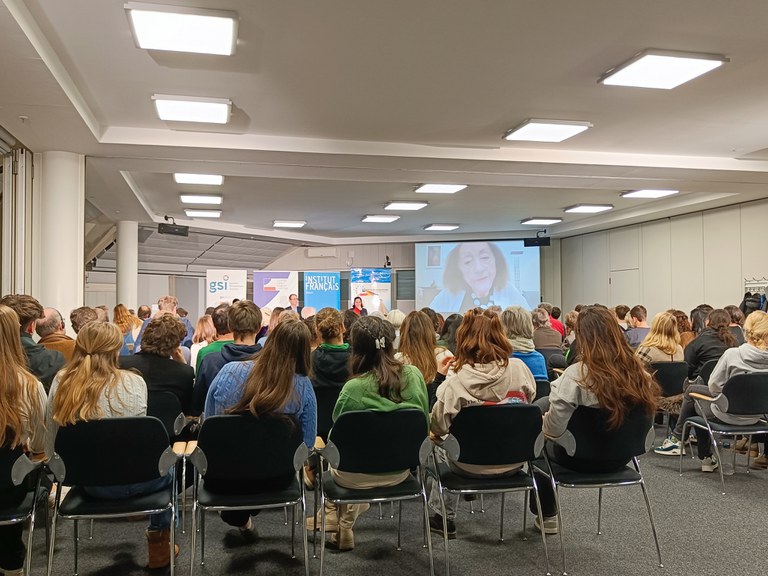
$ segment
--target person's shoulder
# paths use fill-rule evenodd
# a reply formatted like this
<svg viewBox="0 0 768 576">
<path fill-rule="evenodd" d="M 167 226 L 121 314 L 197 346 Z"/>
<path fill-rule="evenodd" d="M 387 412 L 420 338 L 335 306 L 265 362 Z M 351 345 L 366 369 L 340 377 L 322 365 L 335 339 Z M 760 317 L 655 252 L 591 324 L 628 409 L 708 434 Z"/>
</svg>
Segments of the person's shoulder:
<svg viewBox="0 0 768 576">
<path fill-rule="evenodd" d="M 412 365 L 408 364 L 403 366 L 402 379 L 408 381 L 424 381 L 423 376 L 418 368 Z"/>
</svg>

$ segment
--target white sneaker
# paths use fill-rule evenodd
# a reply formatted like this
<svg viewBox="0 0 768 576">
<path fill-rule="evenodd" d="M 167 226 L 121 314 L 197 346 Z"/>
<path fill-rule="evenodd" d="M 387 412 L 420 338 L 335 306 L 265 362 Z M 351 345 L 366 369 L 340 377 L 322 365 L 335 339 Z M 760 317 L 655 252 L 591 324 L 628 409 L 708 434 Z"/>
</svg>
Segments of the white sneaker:
<svg viewBox="0 0 768 576">
<path fill-rule="evenodd" d="M 534 521 L 534 526 L 538 531 L 548 535 L 551 534 L 557 534 L 559 530 L 558 520 L 558 516 L 547 517 L 543 517 L 543 531 L 540 523 L 538 515 L 536 515 Z"/>
<path fill-rule="evenodd" d="M 681 442 L 673 435 L 671 435 L 664 440 L 661 446 L 654 449 L 655 454 L 675 456 L 680 456 L 682 451 L 683 456 L 685 453 L 685 449 L 681 446 Z"/>
<path fill-rule="evenodd" d="M 714 457 L 706 457 L 701 460 L 701 468 L 702 472 L 713 472 L 719 467 L 719 463 L 717 461 Z"/>
</svg>

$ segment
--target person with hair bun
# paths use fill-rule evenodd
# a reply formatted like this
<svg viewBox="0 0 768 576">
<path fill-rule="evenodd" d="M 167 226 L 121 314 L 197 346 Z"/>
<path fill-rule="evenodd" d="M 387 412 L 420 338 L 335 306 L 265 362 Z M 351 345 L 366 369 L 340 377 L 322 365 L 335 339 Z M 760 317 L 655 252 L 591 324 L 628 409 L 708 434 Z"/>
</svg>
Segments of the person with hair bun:
<svg viewBox="0 0 768 576">
<path fill-rule="evenodd" d="M 44 386 L 26 367 L 26 360 L 19 336 L 20 319 L 15 311 L 8 306 L 0 305 L 0 399 L 0 446 L 13 449 L 20 445 L 33 456 L 44 452 L 45 440 L 45 414 L 46 396 Z M 25 546 L 23 536 L 24 522 L 0 526 L 0 574 L 20 576 L 24 573 Z M 28 486 L 23 485 L 0 491 L 0 508 L 18 506 L 28 494 Z"/>
<path fill-rule="evenodd" d="M 312 367 L 312 383 L 315 388 L 324 387 L 342 388 L 348 379 L 349 375 L 348 363 L 351 352 L 349 344 L 344 342 L 344 326 L 342 313 L 334 308 L 327 307 L 320 310 L 315 316 L 316 328 L 323 342 L 312 353 L 311 359 Z"/>
<path fill-rule="evenodd" d="M 351 343 L 352 348 L 349 365 L 352 378 L 343 386 L 333 412 L 334 423 L 342 414 L 350 411 L 371 410 L 386 412 L 403 409 L 417 409 L 422 411 L 426 422 L 429 412 L 426 385 L 420 371 L 413 366 L 405 365 L 395 359 L 393 345 L 395 334 L 394 327 L 388 322 L 375 316 L 363 316 L 352 326 Z M 351 550 L 355 547 L 353 527 L 358 516 L 369 508 L 369 504 L 344 504 L 337 507 L 327 502 L 326 515 L 326 530 L 330 532 L 329 545 L 340 550 Z M 394 486 L 409 478 L 409 469 L 383 474 L 365 474 L 345 472 L 331 468 L 330 472 L 335 482 L 342 487 L 358 489 L 368 489 L 383 486 Z"/>
<path fill-rule="evenodd" d="M 49 394 L 46 417 L 47 426 L 46 439 L 46 453 L 49 458 L 54 454 L 55 438 L 59 427 L 71 425 L 77 422 L 117 417 L 147 416 L 147 388 L 144 380 L 139 374 L 119 368 L 118 361 L 119 352 L 123 344 L 123 334 L 114 323 L 89 322 L 82 327 L 77 336 L 72 359 L 55 377 Z M 170 565 L 170 552 L 169 545 L 171 514 L 169 510 L 156 514 L 152 514 L 147 532 L 149 568 L 160 568 Z M 119 499 L 134 495 L 154 493 L 168 488 L 171 482 L 171 475 L 139 484 L 84 488 L 92 497 L 107 499 Z"/>
<path fill-rule="evenodd" d="M 517 358 L 511 358 L 512 348 L 498 314 L 478 307 L 467 310 L 456 335 L 457 346 L 451 369 L 443 383 L 437 388 L 436 401 L 431 411 L 430 434 L 434 437 L 440 437 L 449 433 L 452 420 L 464 407 L 472 405 L 515 403 L 527 403 L 532 401 L 536 393 L 536 385 L 532 373 L 523 361 Z M 511 466 L 483 466 L 450 462 L 449 466 L 456 474 L 471 477 L 515 474 L 522 467 L 522 463 Z M 430 529 L 443 534 L 443 522 L 439 492 L 434 482 L 430 484 L 429 506 L 434 513 L 430 519 Z M 445 504 L 449 539 L 456 537 L 455 516 L 455 499 L 446 499 Z"/>
</svg>

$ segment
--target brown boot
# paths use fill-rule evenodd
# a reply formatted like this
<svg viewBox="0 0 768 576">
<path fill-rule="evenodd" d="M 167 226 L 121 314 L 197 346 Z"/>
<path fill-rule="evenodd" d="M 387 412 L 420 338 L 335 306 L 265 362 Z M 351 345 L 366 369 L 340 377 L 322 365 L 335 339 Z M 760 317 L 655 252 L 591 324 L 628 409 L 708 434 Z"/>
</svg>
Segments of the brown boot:
<svg viewBox="0 0 768 576">
<path fill-rule="evenodd" d="M 146 530 L 148 545 L 148 563 L 147 567 L 151 569 L 166 567 L 170 565 L 170 529 L 162 530 Z M 179 555 L 179 547 L 176 543 L 175 548 L 175 556 Z"/>
</svg>

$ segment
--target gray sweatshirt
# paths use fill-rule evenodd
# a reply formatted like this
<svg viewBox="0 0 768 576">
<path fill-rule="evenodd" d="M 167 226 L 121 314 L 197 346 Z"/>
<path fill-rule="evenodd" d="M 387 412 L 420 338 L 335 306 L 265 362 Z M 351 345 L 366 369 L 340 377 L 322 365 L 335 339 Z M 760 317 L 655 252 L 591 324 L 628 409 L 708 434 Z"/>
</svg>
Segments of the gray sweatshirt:
<svg viewBox="0 0 768 576">
<path fill-rule="evenodd" d="M 739 347 L 727 349 L 717 363 L 709 379 L 708 386 L 711 394 L 716 397 L 721 393 L 726 382 L 734 375 L 762 371 L 768 371 L 768 350 L 763 350 L 745 342 Z M 718 406 L 713 404 L 712 409 L 714 415 L 723 422 L 736 425 L 747 425 L 756 423 L 762 415 L 748 416 L 735 416 L 722 412 Z"/>
</svg>

